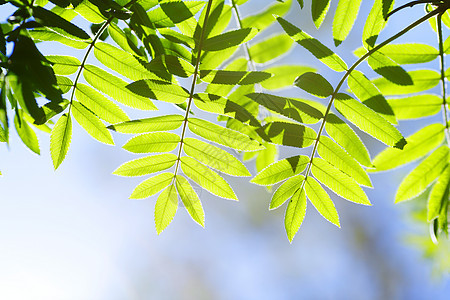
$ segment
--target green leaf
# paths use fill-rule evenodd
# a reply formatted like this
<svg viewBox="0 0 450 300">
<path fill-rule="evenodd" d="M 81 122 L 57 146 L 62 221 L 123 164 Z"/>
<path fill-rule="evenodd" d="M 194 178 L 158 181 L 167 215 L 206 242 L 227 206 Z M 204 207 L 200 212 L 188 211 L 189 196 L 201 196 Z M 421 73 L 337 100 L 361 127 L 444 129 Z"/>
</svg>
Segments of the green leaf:
<svg viewBox="0 0 450 300">
<path fill-rule="evenodd" d="M 181 168 L 184 174 L 195 182 L 200 186 L 215 195 L 227 199 L 234 200 L 238 200 L 234 192 L 226 181 L 219 175 L 214 171 L 205 166 L 196 160 L 190 157 L 185 156 L 180 158 L 181 164 Z"/>
<path fill-rule="evenodd" d="M 345 199 L 355 203 L 366 205 L 371 205 L 371 204 L 366 195 L 359 185 L 350 177 L 337 169 L 333 166 L 324 160 L 318 157 L 315 157 L 311 169 L 312 173 L 316 179 L 329 188 L 338 195 Z"/>
<path fill-rule="evenodd" d="M 176 213 L 178 206 L 178 197 L 176 189 L 174 184 L 172 184 L 164 190 L 159 196 L 156 202 L 155 207 L 155 224 L 157 233 L 160 234 L 172 221 Z"/>
<path fill-rule="evenodd" d="M 398 85 L 391 82 L 385 78 L 377 78 L 372 81 L 378 88 L 383 95 L 401 95 L 419 92 L 421 92 L 432 88 L 439 84 L 440 79 L 440 75 L 438 72 L 431 70 L 417 70 L 408 72 L 414 84 L 408 86 Z"/>
<path fill-rule="evenodd" d="M 301 187 L 305 177 L 302 175 L 297 175 L 295 176 L 290 178 L 281 184 L 278 188 L 273 195 L 271 200 L 269 209 L 271 210 L 275 209 L 279 207 L 283 204 L 297 192 Z"/>
<path fill-rule="evenodd" d="M 260 185 L 270 186 L 300 173 L 305 169 L 310 159 L 306 156 L 300 155 L 302 156 L 295 156 L 280 160 L 270 165 L 257 174 L 250 182 Z"/>
<path fill-rule="evenodd" d="M 353 26 L 358 14 L 361 2 L 361 0 L 340 0 L 337 6 L 333 22 L 333 37 L 335 45 L 336 46 L 340 45 L 345 39 L 347 37 Z"/>
<path fill-rule="evenodd" d="M 101 94 L 94 89 L 88 86 L 78 82 L 75 92 L 75 96 L 79 102 L 83 104 L 87 108 L 100 118 L 104 120 L 109 123 L 116 123 L 126 121 L 130 120 L 129 119 L 125 112 L 121 108 Z"/>
<path fill-rule="evenodd" d="M 391 82 L 395 84 L 403 86 L 408 85 L 412 85 L 413 83 L 411 76 L 399 65 L 383 54 L 378 52 L 376 52 L 371 54 L 368 59 L 368 64 L 374 71 L 382 76 Z"/>
<path fill-rule="evenodd" d="M 184 88 L 173 83 L 157 80 L 148 79 L 146 80 L 140 80 L 132 83 L 126 86 L 130 91 L 143 97 L 154 99 L 171 103 L 180 104 L 185 102 L 189 97 L 189 92 Z"/>
<path fill-rule="evenodd" d="M 302 123 L 309 124 L 317 123 L 324 116 L 320 111 L 306 103 L 296 99 L 286 98 L 268 94 L 262 93 L 252 93 L 245 96 L 252 99 L 252 100 L 265 107 L 269 110 L 287 117 Z"/>
<path fill-rule="evenodd" d="M 304 66 L 288 65 L 280 65 L 278 66 L 274 66 L 267 69 L 265 71 L 272 74 L 273 76 L 264 81 L 260 83 L 262 87 L 266 89 L 273 90 L 279 89 L 292 86 L 296 78 L 306 72 L 312 72 L 316 70 L 311 67 Z"/>
<path fill-rule="evenodd" d="M 251 139 L 247 136 L 236 131 L 226 128 L 220 126 L 205 120 L 194 118 L 189 118 L 188 126 L 191 132 L 205 139 L 222 145 L 237 150 L 248 151 L 252 151 L 261 150 L 262 146 L 256 141 Z"/>
<path fill-rule="evenodd" d="M 387 100 L 389 105 L 392 109 L 399 120 L 420 118 L 433 115 L 441 111 L 442 104 L 443 100 L 441 96 L 429 94 L 420 95 L 402 98 L 395 98 Z"/>
<path fill-rule="evenodd" d="M 132 53 L 138 55 L 142 55 L 136 45 L 134 40 L 131 37 L 131 36 L 114 23 L 110 23 L 107 29 L 109 34 L 116 44 L 117 43 L 125 52 L 130 53 Z"/>
<path fill-rule="evenodd" d="M 269 142 L 281 145 L 303 148 L 310 146 L 316 138 L 316 134 L 314 130 L 308 127 L 298 124 L 294 123 L 282 122 L 270 122 L 265 125 L 261 128 L 257 130 L 264 139 Z"/>
<path fill-rule="evenodd" d="M 136 80 L 152 78 L 157 78 L 157 76 L 146 69 L 134 56 L 107 43 L 98 42 L 95 44 L 94 53 L 95 57 L 104 65 L 122 75 L 132 80 Z"/>
<path fill-rule="evenodd" d="M 396 203 L 411 199 L 419 195 L 441 174 L 448 164 L 449 156 L 449 148 L 446 146 L 442 146 L 437 149 L 423 161 L 403 179 L 397 191 L 395 199 Z"/>
<path fill-rule="evenodd" d="M 108 95 L 117 101 L 127 106 L 139 109 L 146 110 L 156 110 L 156 106 L 148 99 L 144 97 L 137 95 L 128 89 L 126 87 L 127 83 L 120 79 L 97 67 L 92 65 L 85 65 L 85 72 L 83 72 L 84 77 L 88 83 L 97 89 Z"/>
<path fill-rule="evenodd" d="M 114 145 L 114 142 L 111 133 L 106 128 L 102 122 L 90 111 L 80 103 L 76 101 L 72 101 L 72 112 L 75 119 L 84 130 L 95 139 L 105 144 Z"/>
<path fill-rule="evenodd" d="M 173 166 L 178 159 L 176 155 L 171 153 L 163 154 L 148 156 L 126 162 L 119 167 L 112 173 L 119 176 L 129 176 L 127 177 L 136 176 L 141 176 L 165 170 Z"/>
<path fill-rule="evenodd" d="M 447 165 L 440 175 L 438 179 L 431 190 L 430 194 L 428 198 L 427 207 L 427 221 L 430 222 L 439 216 L 439 214 L 443 206 L 445 199 L 448 199 L 449 188 L 450 178 L 450 165 Z"/>
<path fill-rule="evenodd" d="M 245 71 L 239 71 L 217 70 L 201 70 L 200 74 L 200 78 L 205 82 L 216 84 L 231 85 L 252 85 L 264 81 L 272 76 L 270 73 L 258 71 L 247 72 Z"/>
<path fill-rule="evenodd" d="M 324 20 L 330 6 L 330 0 L 313 0 L 311 4 L 311 10 L 312 18 L 316 27 L 319 28 Z"/>
<path fill-rule="evenodd" d="M 50 142 L 50 150 L 53 163 L 55 171 L 63 161 L 68 151 L 70 145 L 72 134 L 72 121 L 70 116 L 64 113 L 58 120 L 53 128 L 51 135 Z"/>
<path fill-rule="evenodd" d="M 375 138 L 388 145 L 401 149 L 405 146 L 406 142 L 405 140 L 399 131 L 382 117 L 372 110 L 363 104 L 345 94 L 338 94 L 336 98 L 335 105 L 336 108 L 342 115 L 359 128 Z"/>
<path fill-rule="evenodd" d="M 291 49 L 292 49 L 293 41 L 292 39 L 284 34 L 273 36 L 250 47 L 249 52 L 253 61 L 260 64 L 263 64 L 272 60 L 286 53 Z"/>
<path fill-rule="evenodd" d="M 407 143 L 403 149 L 387 148 L 381 152 L 374 158 L 373 163 L 376 168 L 375 170 L 368 170 L 371 171 L 380 171 L 389 170 L 413 161 L 424 156 L 432 150 L 439 146 L 445 138 L 445 127 L 441 124 L 432 124 L 423 128 L 406 138 Z"/>
<path fill-rule="evenodd" d="M 348 86 L 359 100 L 367 106 L 384 117 L 385 119 L 394 124 L 397 124 L 396 116 L 383 95 L 379 91 L 373 83 L 362 73 L 358 71 L 353 70 L 348 78 Z"/>
<path fill-rule="evenodd" d="M 41 24 L 45 26 L 50 27 L 64 35 L 68 34 L 77 38 L 84 39 L 90 39 L 89 35 L 83 30 L 74 24 L 68 21 L 56 14 L 41 7 L 33 6 L 32 9 L 33 13 L 33 17 Z"/>
<path fill-rule="evenodd" d="M 322 187 L 314 178 L 308 177 L 305 183 L 305 188 L 306 194 L 308 198 L 319 213 L 326 219 L 333 224 L 340 228 L 339 216 L 333 202 L 326 191 Z"/>
<path fill-rule="evenodd" d="M 33 130 L 23 118 L 19 119 L 18 115 L 16 113 L 14 120 L 14 122 L 15 128 L 20 138 L 23 142 L 30 150 L 39 155 L 40 155 L 39 142 L 35 132 Z"/>
<path fill-rule="evenodd" d="M 361 185 L 372 187 L 371 181 L 367 174 L 361 166 L 348 154 L 342 148 L 329 138 L 325 136 L 321 136 L 317 151 L 320 156 L 329 163 L 331 164 L 344 173 L 348 175 Z"/>
<path fill-rule="evenodd" d="M 130 139 L 123 147 L 126 150 L 133 153 L 144 153 L 165 152 L 169 152 L 175 149 L 178 145 L 181 140 L 177 134 L 166 132 L 153 132 L 155 133 L 150 133 L 139 135 Z"/>
<path fill-rule="evenodd" d="M 397 63 L 401 65 L 408 64 L 415 64 L 428 62 L 432 61 L 439 55 L 439 51 L 435 48 L 429 45 L 417 43 L 407 43 L 403 44 L 387 44 L 377 51 L 383 54 L 391 59 Z M 361 47 L 354 51 L 354 54 L 359 57 L 363 55 L 368 51 Z"/>
<path fill-rule="evenodd" d="M 76 73 L 81 63 L 77 58 L 70 56 L 53 55 L 49 55 L 45 58 L 53 64 L 53 69 L 55 73 L 55 74 L 64 75 L 70 75 Z"/>
<path fill-rule="evenodd" d="M 277 146 L 269 143 L 264 143 L 265 149 L 262 150 L 257 152 L 256 161 L 255 160 L 256 171 L 259 172 L 269 165 L 273 163 L 277 160 L 278 156 L 278 151 Z"/>
<path fill-rule="evenodd" d="M 203 227 L 205 226 L 204 222 L 205 217 L 202 205 L 198 196 L 187 179 L 182 176 L 178 175 L 176 177 L 176 184 L 177 190 L 183 203 L 183 204 L 189 213 L 193 220 L 199 224 Z"/>
<path fill-rule="evenodd" d="M 147 198 L 154 195 L 159 192 L 170 184 L 174 178 L 174 175 L 171 173 L 163 173 L 149 178 L 139 184 L 133 191 L 129 199 L 142 199 Z"/>
<path fill-rule="evenodd" d="M 211 37 L 205 40 L 203 44 L 203 51 L 218 51 L 233 47 L 247 42 L 253 38 L 258 32 L 258 30 L 253 28 L 242 28 Z"/>
<path fill-rule="evenodd" d="M 212 168 L 224 173 L 235 176 L 252 176 L 244 165 L 240 161 L 231 154 L 226 151 L 215 146 L 193 138 L 184 138 L 184 145 L 183 149 L 186 154 L 194 158 L 200 162 Z"/>
<path fill-rule="evenodd" d="M 191 76 L 194 72 L 194 67 L 190 63 L 183 59 L 172 55 L 161 55 L 151 60 L 146 66 L 147 69 L 155 73 L 159 76 L 163 78 L 170 78 L 171 75 L 179 76 L 185 78 Z"/>
<path fill-rule="evenodd" d="M 299 190 L 294 194 L 289 202 L 286 210 L 285 219 L 285 227 L 288 239 L 291 242 L 298 231 L 304 219 L 306 212 L 307 203 L 305 194 L 305 190 Z"/>
<path fill-rule="evenodd" d="M 89 22 L 98 24 L 103 22 L 106 20 L 104 16 L 102 14 L 97 6 L 93 4 L 90 0 L 82 0 L 82 2 L 75 6 L 74 9 L 77 13 Z M 77 1 L 80 2 L 79 0 Z"/>
<path fill-rule="evenodd" d="M 71 38 L 64 36 L 57 32 L 49 28 L 37 28 L 29 31 L 31 36 L 34 40 L 41 41 L 49 41 L 58 42 L 67 46 L 72 47 L 78 49 L 84 49 L 89 46 L 89 41 L 83 40 L 79 40 Z"/>
<path fill-rule="evenodd" d="M 394 1 L 392 0 L 387 1 L 383 0 L 376 0 L 365 22 L 365 25 L 363 31 L 363 45 L 368 49 L 373 48 L 375 44 L 379 34 L 386 24 L 385 18 L 387 13 L 392 9 Z"/>
<path fill-rule="evenodd" d="M 317 73 L 310 72 L 306 72 L 300 76 L 296 79 L 294 84 L 298 87 L 302 89 L 311 94 L 321 98 L 326 98 L 331 95 L 332 95 L 334 90 L 332 86 L 324 77 Z"/>
<path fill-rule="evenodd" d="M 256 119 L 254 115 L 248 111 L 241 105 L 229 100 L 219 96 L 210 94 L 195 94 L 194 99 L 195 106 L 199 109 L 209 112 L 231 117 L 244 123 L 248 123 L 252 126 L 259 127 L 261 126 L 260 122 Z"/>
<path fill-rule="evenodd" d="M 205 4 L 203 1 L 161 1 L 159 7 L 148 12 L 148 16 L 152 23 L 157 27 L 172 27 L 176 24 L 184 21 L 191 18 L 202 9 Z"/>
<path fill-rule="evenodd" d="M 278 17 L 277 19 L 280 24 L 288 35 L 295 41 L 306 49 L 317 58 L 322 62 L 333 70 L 339 72 L 346 71 L 348 68 L 344 61 L 335 53 L 327 47 L 309 35 L 282 18 Z"/>
<path fill-rule="evenodd" d="M 161 116 L 150 118 L 134 120 L 124 122 L 113 125 L 108 126 L 109 129 L 119 132 L 124 133 L 133 133 L 133 134 L 150 132 L 155 131 L 165 131 L 174 130 L 180 127 L 183 123 L 184 117 L 180 115 L 164 115 L 166 116 Z"/>
<path fill-rule="evenodd" d="M 260 13 L 255 14 L 242 19 L 242 27 L 251 27 L 259 29 L 261 31 L 265 29 L 271 25 L 276 20 L 274 15 L 282 16 L 286 14 L 289 10 L 291 6 L 292 0 L 288 0 L 283 3 L 276 3 L 268 7 L 263 9 Z"/>
</svg>

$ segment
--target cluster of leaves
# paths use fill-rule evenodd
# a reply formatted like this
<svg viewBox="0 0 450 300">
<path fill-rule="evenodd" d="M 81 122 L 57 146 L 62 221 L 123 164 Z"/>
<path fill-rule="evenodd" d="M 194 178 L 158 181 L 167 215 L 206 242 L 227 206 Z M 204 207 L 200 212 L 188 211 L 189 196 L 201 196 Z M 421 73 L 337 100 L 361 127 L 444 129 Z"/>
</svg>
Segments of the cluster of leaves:
<svg viewBox="0 0 450 300">
<path fill-rule="evenodd" d="M 156 232 L 161 233 L 172 220 L 181 201 L 194 221 L 204 226 L 204 211 L 192 182 L 213 194 L 226 199 L 238 200 L 232 188 L 218 172 L 233 176 L 251 176 L 242 162 L 219 145 L 244 153 L 244 161 L 256 157 L 257 174 L 251 182 L 269 187 L 282 182 L 273 194 L 269 209 L 276 209 L 288 200 L 285 223 L 288 240 L 292 240 L 304 219 L 308 200 L 329 221 L 340 227 L 338 214 L 326 187 L 343 198 L 358 204 L 371 205 L 362 187 L 373 187 L 367 173 L 391 169 L 421 158 L 426 158 L 402 181 L 396 198 L 397 202 L 413 198 L 432 185 L 428 203 L 428 221 L 435 223 L 436 233 L 447 232 L 448 196 L 450 177 L 448 138 L 447 106 L 445 88 L 444 55 L 450 51 L 450 42 L 442 38 L 442 23 L 449 26 L 448 1 L 434 1 L 428 14 L 391 38 L 377 45 L 376 41 L 394 4 L 392 0 L 375 0 L 363 29 L 363 47 L 354 52 L 360 58 L 350 67 L 331 49 L 283 18 L 292 7 L 292 0 L 275 2 L 258 13 L 242 18 L 239 9 L 247 0 L 182 1 L 178 0 L 49 0 L 2 0 L 0 5 L 10 3 L 18 8 L 0 28 L 1 89 L 0 102 L 0 141 L 8 142 L 9 130 L 8 113 L 14 112 L 14 125 L 24 144 L 39 155 L 39 145 L 32 126 L 50 133 L 50 149 L 55 170 L 63 162 L 69 149 L 72 133 L 72 117 L 93 138 L 105 144 L 114 144 L 111 132 L 135 134 L 123 147 L 128 152 L 148 155 L 125 163 L 113 172 L 120 176 L 150 176 L 133 190 L 130 198 L 141 199 L 158 194 L 155 209 Z M 298 43 L 333 71 L 343 75 L 335 88 L 311 67 L 295 65 L 273 65 L 274 60 L 292 49 Z M 346 39 L 357 17 L 362 0 L 339 0 L 332 27 L 334 42 L 337 47 Z M 424 44 L 390 44 L 394 40 L 426 20 L 432 20 L 438 37 L 439 49 Z M 444 124 L 431 124 L 405 139 L 395 126 L 398 120 L 418 118 L 435 114 L 443 110 Z M 122 106 L 149 111 L 157 110 L 159 101 L 174 104 L 182 113 L 130 120 Z M 56 42 L 84 52 L 83 59 L 59 55 L 43 56 L 35 45 L 39 42 Z M 357 133 L 348 122 L 389 146 L 373 160 Z M 312 100 L 282 97 L 273 92 L 293 84 L 317 98 L 328 99 L 326 106 Z M 311 6 L 314 24 L 320 28 L 330 6 L 330 0 L 313 0 Z M 277 145 L 312 149 L 310 156 L 300 155 L 277 160 Z M 423 70 L 405 71 L 404 64 L 428 62 L 440 58 L 441 71 Z M 371 80 L 355 68 L 367 58 L 370 67 L 382 77 Z M 79 15 L 91 25 L 92 37 L 72 21 Z M 199 110 L 216 116 L 226 126 L 220 126 L 196 115 Z M 262 33 L 276 21 L 285 32 L 266 37 Z M 440 83 L 443 87 L 442 95 L 422 94 Z M 86 63 L 92 53 L 98 61 L 97 66 Z M 345 93 L 339 92 L 345 83 L 349 89 Z M 385 98 L 392 95 L 407 95 L 401 98 Z M 230 25 L 233 13 L 237 26 Z"/>
</svg>

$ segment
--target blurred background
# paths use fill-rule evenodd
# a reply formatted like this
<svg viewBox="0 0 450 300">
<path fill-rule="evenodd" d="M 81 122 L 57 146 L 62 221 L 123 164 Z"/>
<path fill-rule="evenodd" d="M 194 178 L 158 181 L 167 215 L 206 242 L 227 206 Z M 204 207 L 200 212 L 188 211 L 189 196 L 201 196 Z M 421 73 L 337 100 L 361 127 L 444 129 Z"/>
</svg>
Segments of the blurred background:
<svg viewBox="0 0 450 300">
<path fill-rule="evenodd" d="M 248 183 L 249 179 L 228 177 L 241 202 L 218 199 L 205 191 L 199 191 L 206 215 L 206 229 L 201 228 L 191 220 L 184 208 L 180 207 L 172 224 L 159 236 L 155 233 L 153 217 L 155 197 L 140 201 L 127 199 L 135 186 L 146 178 L 121 178 L 110 174 L 117 166 L 135 157 L 120 148 L 129 137 L 115 134 L 116 147 L 105 146 L 91 139 L 79 126 L 75 124 L 71 148 L 66 159 L 58 170 L 54 172 L 49 152 L 49 135 L 38 133 L 42 153 L 40 157 L 25 148 L 13 131 L 9 148 L 3 145 L 0 151 L 0 166 L 3 176 L 0 181 L 0 299 L 90 299 L 94 300 L 195 299 L 450 299 L 449 246 L 442 242 L 439 248 L 431 247 L 427 226 L 409 217 L 425 205 L 426 196 L 398 205 L 392 204 L 396 189 L 401 179 L 412 169 L 413 164 L 390 172 L 371 175 L 375 189 L 365 189 L 372 202 L 372 207 L 359 206 L 337 197 L 333 199 L 340 215 L 341 229 L 326 221 L 309 205 L 304 223 L 291 245 L 286 238 L 283 221 L 285 206 L 275 211 L 267 211 L 271 195 L 265 188 Z M 352 51 L 361 45 L 360 39 L 364 22 L 370 8 L 370 1 L 364 3 L 356 24 L 349 37 L 338 49 L 334 48 L 330 31 L 335 3 L 320 30 L 316 30 L 309 14 L 311 1 L 306 1 L 303 11 L 294 0 L 293 7 L 287 19 L 328 45 L 350 64 L 355 61 Z M 299 46 L 276 63 L 282 63 L 315 66 L 335 85 L 340 75 L 330 71 Z M 415 7 L 394 15 L 380 39 L 388 37 L 424 13 L 423 7 Z M 437 38 L 427 23 L 398 41 L 421 42 L 436 46 Z M 408 136 L 424 124 L 441 121 L 439 116 L 401 123 L 400 130 Z M 57 44 L 39 45 L 42 53 L 82 56 L 82 52 L 76 53 Z M 242 15 L 253 14 L 275 0 L 253 0 L 242 6 Z M 361 133 L 373 158 L 384 146 Z M 12 7 L 3 5 L 0 9 L 0 19 L 2 23 L 12 12 Z M 307 97 L 298 89 L 288 89 L 279 94 L 297 97 Z M 298 154 L 298 149 L 281 149 L 280 158 Z M 159 114 L 174 113 L 169 105 L 162 105 Z M 282 30 L 276 23 L 265 36 Z M 424 67 L 435 69 L 439 67 L 436 60 Z M 254 175 L 254 161 L 246 164 Z M 144 113 L 137 115 L 129 114 L 133 118 L 150 116 Z M 376 75 L 364 66 L 360 70 Z"/>
</svg>

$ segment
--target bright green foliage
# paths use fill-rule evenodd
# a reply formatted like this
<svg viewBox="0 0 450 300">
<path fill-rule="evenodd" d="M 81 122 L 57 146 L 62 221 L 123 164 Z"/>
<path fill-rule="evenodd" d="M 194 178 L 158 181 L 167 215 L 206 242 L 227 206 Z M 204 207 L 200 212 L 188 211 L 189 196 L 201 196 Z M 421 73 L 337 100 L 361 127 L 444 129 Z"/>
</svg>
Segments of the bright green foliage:
<svg viewBox="0 0 450 300">
<path fill-rule="evenodd" d="M 290 243 L 299 229 L 302 223 L 306 213 L 307 202 L 304 190 L 298 190 L 292 197 L 288 204 L 286 211 L 285 222 L 285 227 L 288 239 L 289 239 Z"/>
<path fill-rule="evenodd" d="M 312 170 L 312 174 L 316 177 L 318 181 L 327 186 L 335 193 L 343 198 L 356 203 L 367 205 L 371 205 L 370 202 L 364 192 L 352 178 L 340 171 L 324 160 L 320 158 L 315 158 L 313 162 Z"/>
<path fill-rule="evenodd" d="M 336 46 L 340 45 L 345 39 L 348 35 L 353 26 L 359 11 L 359 8 L 362 0 L 340 0 L 336 9 L 335 16 L 333 22 L 333 34 L 334 42 Z"/>
<path fill-rule="evenodd" d="M 346 200 L 365 205 L 371 204 L 362 187 L 372 187 L 368 173 L 392 169 L 420 159 L 421 163 L 404 179 L 397 193 L 396 202 L 412 199 L 431 186 L 428 202 L 427 220 L 433 223 L 435 235 L 448 231 L 449 179 L 448 152 L 448 108 L 444 85 L 441 95 L 436 90 L 425 92 L 444 82 L 450 71 L 445 69 L 444 53 L 450 53 L 450 38 L 444 39 L 440 26 L 434 26 L 440 45 L 413 43 L 393 44 L 394 40 L 418 25 L 419 21 L 377 45 L 377 38 L 391 17 L 394 0 L 375 0 L 368 15 L 361 0 L 314 0 L 310 2 L 312 21 L 317 28 L 322 27 L 331 7 L 337 7 L 333 17 L 332 38 L 336 47 L 348 37 L 359 13 L 365 21 L 361 47 L 353 52 L 360 59 L 348 66 L 329 41 L 320 42 L 282 17 L 292 11 L 302 18 L 304 1 L 275 1 L 250 17 L 241 15 L 240 6 L 248 0 L 162 1 L 150 0 L 82 1 L 51 1 L 53 8 L 48 10 L 45 1 L 14 1 L 17 11 L 9 23 L 0 26 L 0 142 L 9 142 L 9 115 L 14 116 L 14 126 L 22 142 L 35 153 L 40 153 L 37 136 L 31 126 L 50 134 L 50 151 L 55 170 L 62 163 L 68 151 L 72 136 L 72 118 L 93 138 L 105 144 L 114 144 L 113 136 L 116 132 L 134 135 L 122 147 L 129 152 L 148 155 L 124 163 L 113 172 L 120 176 L 148 176 L 131 194 L 131 199 L 142 199 L 156 195 L 155 222 L 157 233 L 161 233 L 173 220 L 180 199 L 194 221 L 203 226 L 205 215 L 194 182 L 202 189 L 225 199 L 238 200 L 231 186 L 220 173 L 242 177 L 252 176 L 249 170 L 231 151 L 241 152 L 244 160 L 254 159 L 257 173 L 250 182 L 267 187 L 280 183 L 272 197 L 270 209 L 278 208 L 286 202 L 285 228 L 290 243 L 304 220 L 308 199 L 325 219 L 340 227 L 339 216 L 326 187 Z M 396 125 L 397 121 L 433 116 L 443 111 L 443 123 L 434 120 L 405 139 Z M 321 62 L 330 69 L 324 73 L 308 65 L 275 64 L 277 59 L 293 50 Z M 66 55 L 43 55 L 34 43 L 54 41 L 83 53 L 82 60 Z M 388 145 L 372 162 L 368 151 L 358 134 L 360 130 Z M 449 27 L 448 2 L 435 2 L 429 17 L 444 14 L 436 19 Z M 407 65 L 430 62 L 437 66 L 437 59 L 441 60 L 441 70 L 412 69 Z M 380 77 L 374 79 L 357 69 L 364 60 Z M 287 147 L 296 154 L 278 161 L 278 147 Z M 77 16 L 84 18 L 91 27 L 92 37 L 79 25 Z M 277 90 L 295 86 L 304 90 L 292 89 L 293 96 Z M 275 23 L 279 31 L 269 35 L 264 31 Z M 326 80 L 336 77 L 327 72 L 340 72 L 338 84 Z M 296 98 L 295 93 L 310 94 L 313 100 Z M 181 114 L 165 114 L 170 105 L 179 110 Z M 130 120 L 134 109 L 141 110 L 139 119 Z M 0 1 L 0 6 L 13 1 Z M 215 118 L 223 124 L 210 122 Z M 349 123 L 360 129 L 355 131 Z"/>
<path fill-rule="evenodd" d="M 393 146 L 397 148 L 402 149 L 406 143 L 406 142 L 400 132 L 388 122 L 368 107 L 345 94 L 339 94 L 336 100 L 335 105 L 337 110 L 352 123 L 362 130 L 390 146 Z"/>
<path fill-rule="evenodd" d="M 436 150 L 424 160 L 411 172 L 405 177 L 400 185 L 396 195 L 395 202 L 399 202 L 411 199 L 424 191 L 442 172 L 447 166 L 449 159 L 449 148 L 446 146 L 442 146 Z"/>
<path fill-rule="evenodd" d="M 205 226 L 204 221 L 205 218 L 203 208 L 201 204 L 200 200 L 197 194 L 192 187 L 188 180 L 182 176 L 177 175 L 176 180 L 176 187 L 184 206 L 194 221 L 201 225 L 203 227 Z"/>
<path fill-rule="evenodd" d="M 155 207 L 155 224 L 157 233 L 160 234 L 172 221 L 176 213 L 178 206 L 178 194 L 174 184 L 172 184 L 168 187 L 158 196 Z"/>
<path fill-rule="evenodd" d="M 332 223 L 339 227 L 340 227 L 339 217 L 333 202 L 329 196 L 319 183 L 313 178 L 308 178 L 305 184 L 305 188 L 307 196 L 313 205 L 321 215 Z"/>
</svg>

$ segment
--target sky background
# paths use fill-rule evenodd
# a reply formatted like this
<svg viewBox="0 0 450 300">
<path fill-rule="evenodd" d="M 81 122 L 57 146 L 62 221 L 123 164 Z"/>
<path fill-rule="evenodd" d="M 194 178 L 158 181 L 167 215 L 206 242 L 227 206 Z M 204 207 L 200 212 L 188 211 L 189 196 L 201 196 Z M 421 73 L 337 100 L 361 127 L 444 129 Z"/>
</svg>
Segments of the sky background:
<svg viewBox="0 0 450 300">
<path fill-rule="evenodd" d="M 340 215 L 341 229 L 326 221 L 309 205 L 304 223 L 291 245 L 286 238 L 283 221 L 285 206 L 275 211 L 267 211 L 271 195 L 264 188 L 248 183 L 248 179 L 228 178 L 241 202 L 228 201 L 212 196 L 207 191 L 199 191 L 206 215 L 206 230 L 195 224 L 181 206 L 174 220 L 160 236 L 156 234 L 153 218 L 155 197 L 144 200 L 128 200 L 131 190 L 145 178 L 121 178 L 111 174 L 120 164 L 136 157 L 120 148 L 129 137 L 124 135 L 114 135 L 117 146 L 113 147 L 96 142 L 74 123 L 72 143 L 67 158 L 55 173 L 49 153 L 49 136 L 38 132 L 42 154 L 38 156 L 24 147 L 13 130 L 9 148 L 3 145 L 0 150 L 0 167 L 4 175 L 0 180 L 0 299 L 80 299 L 84 300 L 209 299 L 446 299 L 450 293 L 450 277 L 437 275 L 432 261 L 422 258 L 423 252 L 406 241 L 412 234 L 426 234 L 427 228 L 413 223 L 407 216 L 417 199 L 400 205 L 392 204 L 399 181 L 413 166 L 402 167 L 395 171 L 371 176 L 375 189 L 365 189 L 374 206 L 359 206 L 337 197 L 333 198 Z M 332 48 L 331 27 L 333 14 L 328 15 L 320 31 L 314 29 L 309 12 L 309 0 L 302 12 L 295 2 L 288 19 Z M 349 63 L 355 60 L 350 52 L 359 46 L 363 23 L 370 8 L 367 4 L 360 13 L 357 24 L 350 37 L 335 51 Z M 295 47 L 293 51 L 278 62 L 314 66 L 326 74 L 329 81 L 336 85 L 339 78 L 318 63 L 303 48 Z M 423 14 L 423 7 L 417 7 L 398 14 L 382 35 L 381 40 Z M 411 32 L 403 41 L 410 39 L 436 46 L 436 37 L 427 24 Z M 400 128 L 406 136 L 425 124 L 442 121 L 439 117 L 401 123 Z M 84 52 L 75 52 L 58 44 L 40 47 L 43 53 L 82 56 Z M 242 15 L 253 13 L 273 1 L 252 0 L 242 7 Z M 131 117 L 153 116 L 158 114 L 177 113 L 168 105 L 160 105 L 161 111 L 137 114 L 129 110 Z M 370 146 L 372 157 L 384 147 L 362 133 L 364 141 Z M 9 6 L 0 6 L 0 19 L 2 23 L 12 11 Z M 280 93 L 298 97 L 307 97 L 298 89 L 290 89 Z M 282 149 L 280 158 L 298 154 L 298 149 Z M 278 32 L 282 29 L 275 24 L 266 34 Z M 254 175 L 254 161 L 246 164 Z M 437 60 L 425 67 L 438 68 Z"/>
</svg>

